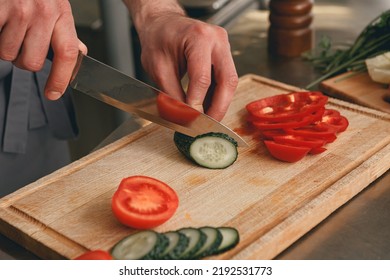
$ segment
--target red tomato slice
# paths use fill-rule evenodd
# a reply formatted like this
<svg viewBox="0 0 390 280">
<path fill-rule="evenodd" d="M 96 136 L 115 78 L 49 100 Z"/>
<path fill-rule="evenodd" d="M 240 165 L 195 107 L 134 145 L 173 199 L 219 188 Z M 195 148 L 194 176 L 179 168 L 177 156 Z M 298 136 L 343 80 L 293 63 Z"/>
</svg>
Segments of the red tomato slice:
<svg viewBox="0 0 390 280">
<path fill-rule="evenodd" d="M 178 101 L 164 93 L 159 93 L 157 97 L 157 105 L 160 116 L 164 119 L 181 125 L 187 124 L 194 120 L 199 116 L 200 112 L 193 109 Z"/>
<path fill-rule="evenodd" d="M 324 117 L 338 117 L 340 116 L 340 112 L 334 109 L 325 109 L 323 116 Z"/>
<path fill-rule="evenodd" d="M 292 93 L 276 95 L 254 101 L 246 105 L 246 108 L 249 113 L 260 120 L 267 121 L 286 121 L 304 117 L 320 108 L 324 107 L 328 99 L 327 97 L 320 92 L 290 92 Z"/>
<path fill-rule="evenodd" d="M 317 123 L 309 125 L 304 127 L 291 129 L 286 129 L 287 133 L 292 135 L 299 136 L 312 139 L 319 139 L 323 140 L 327 143 L 330 143 L 335 141 L 337 137 L 336 136 L 336 132 L 334 128 L 329 125 L 326 124 L 321 122 L 317 122 Z"/>
<path fill-rule="evenodd" d="M 315 155 L 315 154 L 319 154 L 326 151 L 327 149 L 323 147 L 315 147 L 317 148 L 312 148 L 309 153 Z"/>
<path fill-rule="evenodd" d="M 339 133 L 345 131 L 349 125 L 349 123 L 347 119 L 343 116 L 339 115 L 340 116 L 331 116 L 327 115 L 329 116 L 324 116 L 321 121 L 331 126 L 335 131 Z"/>
<path fill-rule="evenodd" d="M 252 121 L 253 126 L 261 130 L 280 129 L 294 128 L 301 127 L 308 125 L 321 119 L 324 111 L 324 109 L 322 108 L 309 114 L 300 119 L 291 120 L 287 121 Z"/>
<path fill-rule="evenodd" d="M 178 197 L 175 191 L 166 184 L 154 178 L 143 176 L 132 176 L 122 180 L 112 199 L 112 210 L 117 219 L 123 224 L 136 229 L 149 229 L 161 225 L 173 216 L 178 206 Z"/>
<path fill-rule="evenodd" d="M 276 143 L 289 145 L 312 148 L 317 148 L 322 147 L 325 143 L 325 141 L 320 139 L 312 139 L 306 138 L 299 136 L 289 135 L 286 135 L 282 136 L 277 136 L 273 137 L 273 138 Z"/>
<path fill-rule="evenodd" d="M 296 162 L 300 160 L 307 154 L 308 154 L 311 149 L 312 148 L 295 146 L 280 144 L 273 141 L 267 140 L 264 142 L 267 148 L 271 155 L 278 159 L 282 161 L 291 162 Z"/>
<path fill-rule="evenodd" d="M 273 140 L 275 136 L 283 136 L 287 135 L 285 131 L 280 129 L 281 130 L 274 129 L 276 130 L 262 130 L 261 133 L 261 138 L 264 140 Z"/>
<path fill-rule="evenodd" d="M 107 252 L 102 250 L 95 250 L 93 251 L 89 251 L 75 258 L 74 260 L 111 260 L 113 259 L 111 255 Z"/>
</svg>

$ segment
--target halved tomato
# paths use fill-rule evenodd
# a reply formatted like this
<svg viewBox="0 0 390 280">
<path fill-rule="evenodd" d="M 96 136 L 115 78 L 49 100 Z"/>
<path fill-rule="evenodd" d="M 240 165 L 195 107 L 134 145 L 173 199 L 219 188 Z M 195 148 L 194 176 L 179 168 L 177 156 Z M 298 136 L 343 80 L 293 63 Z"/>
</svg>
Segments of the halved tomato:
<svg viewBox="0 0 390 280">
<path fill-rule="evenodd" d="M 75 258 L 74 260 L 111 260 L 113 259 L 111 255 L 106 251 L 100 250 L 95 250 L 91 251 L 88 251 L 85 253 Z"/>
<path fill-rule="evenodd" d="M 176 193 L 171 187 L 157 179 L 145 176 L 132 176 L 122 180 L 117 190 L 114 194 L 112 200 L 112 210 L 117 219 L 123 224 L 136 229 L 149 229 L 161 225 L 173 216 L 178 206 L 178 197 Z"/>
<path fill-rule="evenodd" d="M 320 92 L 290 92 L 292 93 L 276 95 L 254 101 L 246 105 L 246 108 L 249 113 L 259 120 L 266 121 L 286 121 L 299 119 L 304 117 L 320 108 L 324 107 L 328 99 L 327 97 Z"/>
<path fill-rule="evenodd" d="M 304 147 L 292 146 L 290 145 L 280 144 L 270 140 L 265 140 L 264 142 L 268 150 L 272 156 L 282 161 L 291 162 L 296 162 L 300 160 L 307 154 L 308 154 L 311 149 L 312 148 Z"/>
<path fill-rule="evenodd" d="M 200 114 L 200 112 L 167 95 L 163 93 L 159 93 L 157 97 L 157 106 L 159 114 L 163 119 L 170 121 L 174 123 L 182 125 L 187 124 L 196 119 Z"/>
</svg>

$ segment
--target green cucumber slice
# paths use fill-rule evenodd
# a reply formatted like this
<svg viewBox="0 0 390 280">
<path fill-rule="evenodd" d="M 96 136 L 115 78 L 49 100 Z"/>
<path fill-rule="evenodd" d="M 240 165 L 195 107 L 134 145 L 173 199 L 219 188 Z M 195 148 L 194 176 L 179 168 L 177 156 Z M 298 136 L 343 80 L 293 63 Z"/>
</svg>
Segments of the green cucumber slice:
<svg viewBox="0 0 390 280">
<path fill-rule="evenodd" d="M 221 227 L 217 228 L 220 232 L 222 236 L 222 241 L 218 247 L 214 252 L 214 254 L 220 254 L 235 247 L 239 242 L 239 233 L 235 228 L 227 227 Z"/>
<path fill-rule="evenodd" d="M 212 169 L 220 169 L 225 168 L 231 165 L 236 161 L 238 156 L 237 143 L 233 138 L 223 133 L 217 133 L 213 132 L 200 135 L 196 137 L 192 137 L 176 132 L 174 133 L 174 142 L 179 151 L 188 158 L 201 166 Z"/>
<path fill-rule="evenodd" d="M 223 236 L 222 235 L 220 231 L 216 228 L 212 227 L 201 227 L 200 229 L 206 236 L 206 241 L 203 245 L 194 255 L 195 258 L 200 258 L 208 256 L 214 254 L 214 253 L 219 247 L 222 241 Z"/>
<path fill-rule="evenodd" d="M 111 254 L 114 259 L 123 260 L 133 260 L 158 259 L 161 252 L 163 252 L 168 245 L 168 239 L 163 235 L 151 230 L 145 230 L 137 232 L 126 237 L 119 241 L 111 250 Z"/>
<path fill-rule="evenodd" d="M 183 234 L 187 237 L 189 241 L 188 245 L 185 249 L 178 257 L 178 259 L 192 259 L 194 258 L 194 254 L 201 248 L 206 241 L 207 236 L 201 231 L 199 229 L 195 228 L 183 228 L 177 231 Z"/>
<path fill-rule="evenodd" d="M 169 244 L 162 254 L 159 256 L 164 259 L 168 259 L 173 260 L 178 258 L 184 251 L 187 247 L 189 243 L 189 240 L 186 235 L 177 231 L 171 231 L 169 232 L 163 233 L 167 238 L 169 242 Z"/>
</svg>

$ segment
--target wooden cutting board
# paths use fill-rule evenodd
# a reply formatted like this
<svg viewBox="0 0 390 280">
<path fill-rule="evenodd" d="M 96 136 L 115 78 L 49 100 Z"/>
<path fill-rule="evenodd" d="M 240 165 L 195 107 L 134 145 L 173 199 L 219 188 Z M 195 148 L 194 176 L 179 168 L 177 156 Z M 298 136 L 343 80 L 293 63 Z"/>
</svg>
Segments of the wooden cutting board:
<svg viewBox="0 0 390 280">
<path fill-rule="evenodd" d="M 320 84 L 320 89 L 328 95 L 371 108 L 385 112 L 390 114 L 390 89 L 386 85 L 374 82 L 366 72 L 360 73 L 347 72 L 327 80 L 326 80 Z"/>
<path fill-rule="evenodd" d="M 263 145 L 249 135 L 244 136 L 250 146 L 246 148 L 239 148 L 239 157 L 236 163 L 224 170 L 211 170 L 195 166 L 184 158 L 173 145 L 173 131 L 152 124 L 109 145 L 35 182 L 0 200 L 0 231 L 43 258 L 73 258 L 87 250 L 98 249 L 109 249 L 119 240 L 134 231 L 117 222 L 110 211 L 110 200 L 121 179 L 133 175 L 143 175 L 155 177 L 167 183 L 178 192 L 180 203 L 179 208 L 172 219 L 154 230 L 161 232 L 187 227 L 212 226 L 231 226 L 238 229 L 241 239 L 237 248 L 216 257 L 222 259 L 272 259 L 390 168 L 390 115 L 334 99 L 330 99 L 328 107 L 337 109 L 350 120 L 348 131 L 342 133 L 334 143 L 328 144 L 328 150 L 322 154 L 308 156 L 296 163 L 284 163 L 271 157 Z M 245 104 L 256 99 L 298 89 L 291 86 L 253 75 L 241 77 L 234 100 L 224 121 L 231 128 L 241 128 L 245 117 Z"/>
</svg>

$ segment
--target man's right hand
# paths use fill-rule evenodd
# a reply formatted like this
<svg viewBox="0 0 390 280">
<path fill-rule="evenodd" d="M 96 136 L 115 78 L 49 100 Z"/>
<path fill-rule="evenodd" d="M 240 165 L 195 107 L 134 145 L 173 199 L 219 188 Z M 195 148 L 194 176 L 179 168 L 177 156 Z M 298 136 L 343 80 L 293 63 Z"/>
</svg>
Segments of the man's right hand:
<svg viewBox="0 0 390 280">
<path fill-rule="evenodd" d="M 45 94 L 48 99 L 54 100 L 59 98 L 65 91 L 69 83 L 73 69 L 76 63 L 79 51 L 86 53 L 88 48 L 79 40 L 76 33 L 75 26 L 70 4 L 68 0 L 0 0 L 0 59 L 12 62 L 16 66 L 31 71 L 38 71 L 42 68 L 50 46 L 51 46 L 54 53 L 52 68 L 45 89 Z"/>
</svg>

